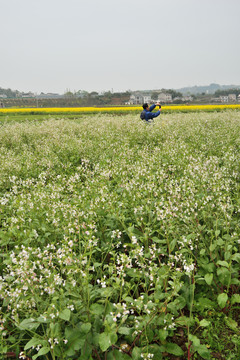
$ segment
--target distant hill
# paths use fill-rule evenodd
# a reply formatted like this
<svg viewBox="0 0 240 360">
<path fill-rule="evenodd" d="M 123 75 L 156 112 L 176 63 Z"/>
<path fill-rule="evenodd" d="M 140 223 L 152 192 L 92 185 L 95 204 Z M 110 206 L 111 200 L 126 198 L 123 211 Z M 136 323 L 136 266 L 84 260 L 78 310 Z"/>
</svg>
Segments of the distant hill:
<svg viewBox="0 0 240 360">
<path fill-rule="evenodd" d="M 179 89 L 175 89 L 185 95 L 189 94 L 196 95 L 204 93 L 209 94 L 214 94 L 216 91 L 221 90 L 236 89 L 240 89 L 240 85 L 221 85 L 213 83 L 212 84 L 205 86 L 200 86 L 184 87 Z"/>
</svg>

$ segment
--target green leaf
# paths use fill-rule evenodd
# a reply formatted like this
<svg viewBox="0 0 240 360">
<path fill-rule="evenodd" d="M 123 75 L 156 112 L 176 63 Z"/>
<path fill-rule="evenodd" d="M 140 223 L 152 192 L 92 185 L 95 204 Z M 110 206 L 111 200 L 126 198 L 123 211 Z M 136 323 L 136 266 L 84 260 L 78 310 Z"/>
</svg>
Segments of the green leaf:
<svg viewBox="0 0 240 360">
<path fill-rule="evenodd" d="M 70 309 L 67 308 L 65 309 L 64 310 L 60 312 L 59 317 L 60 318 L 66 321 L 69 321 L 70 319 L 71 313 Z"/>
<path fill-rule="evenodd" d="M 226 261 L 230 260 L 231 256 L 232 256 L 232 252 L 228 251 L 227 250 L 224 254 L 224 258 Z"/>
<path fill-rule="evenodd" d="M 82 333 L 79 329 L 73 328 L 66 328 L 65 331 L 65 337 L 68 341 L 67 346 L 66 355 L 71 356 L 75 355 L 75 351 L 77 351 L 81 349 L 84 345 L 86 339 L 86 335 Z"/>
<path fill-rule="evenodd" d="M 240 263 L 240 253 L 236 253 L 232 256 L 232 260 L 236 261 L 236 262 Z"/>
<path fill-rule="evenodd" d="M 219 260 L 218 262 L 217 260 L 217 264 L 224 267 L 229 268 L 229 264 L 225 261 L 223 261 Z"/>
<path fill-rule="evenodd" d="M 133 329 L 126 327 L 121 327 L 118 329 L 118 333 L 124 335 L 130 335 L 131 334 L 131 330 Z"/>
<path fill-rule="evenodd" d="M 29 342 L 25 345 L 24 350 L 27 350 L 33 346 L 37 346 L 37 345 L 41 344 L 41 339 L 33 337 L 30 341 L 27 341 Z"/>
<path fill-rule="evenodd" d="M 99 315 L 103 314 L 104 310 L 104 306 L 100 304 L 92 304 L 90 307 L 91 312 L 95 315 Z"/>
<path fill-rule="evenodd" d="M 166 339 L 168 335 L 168 331 L 164 330 L 165 329 L 160 329 L 158 333 L 160 341 L 161 340 L 162 341 L 166 340 Z"/>
<path fill-rule="evenodd" d="M 29 318 L 31 319 L 25 319 L 20 323 L 18 327 L 22 330 L 36 330 L 39 326 L 40 325 L 35 319 Z"/>
<path fill-rule="evenodd" d="M 204 319 L 202 320 L 201 320 L 199 325 L 202 327 L 206 327 L 209 326 L 210 322 Z"/>
<path fill-rule="evenodd" d="M 220 233 L 220 231 L 218 230 L 215 231 L 215 235 L 217 238 Z"/>
<path fill-rule="evenodd" d="M 216 242 L 218 246 L 221 246 L 225 244 L 225 242 L 220 238 L 218 238 L 218 240 Z"/>
<path fill-rule="evenodd" d="M 81 326 L 81 333 L 82 331 L 85 335 L 86 334 L 90 331 L 91 327 L 91 323 L 83 323 Z"/>
<path fill-rule="evenodd" d="M 213 244 L 211 244 L 209 248 L 211 252 L 213 252 L 217 246 L 214 242 Z"/>
<path fill-rule="evenodd" d="M 43 318 L 45 317 L 40 316 L 36 319 L 37 322 L 42 323 L 48 323 L 51 321 L 48 319 Z"/>
<path fill-rule="evenodd" d="M 177 241 L 177 239 L 173 239 L 170 243 L 169 249 L 171 253 L 173 251 L 176 245 Z"/>
<path fill-rule="evenodd" d="M 104 332 L 99 335 L 99 344 L 102 351 L 105 352 L 108 348 L 116 343 L 118 338 L 116 333 L 108 333 Z"/>
<path fill-rule="evenodd" d="M 47 354 L 50 350 L 50 347 L 42 347 L 38 352 L 37 354 L 32 357 L 33 360 L 37 359 L 39 356 Z"/>
<path fill-rule="evenodd" d="M 213 274 L 211 273 L 209 273 L 205 275 L 204 278 L 207 284 L 210 285 L 211 285 L 213 278 Z"/>
<path fill-rule="evenodd" d="M 200 341 L 198 337 L 194 335 L 190 334 L 189 335 L 189 340 L 192 341 L 193 344 L 195 348 L 199 346 L 200 346 Z"/>
<path fill-rule="evenodd" d="M 141 349 L 135 346 L 132 352 L 132 359 L 134 360 L 138 360 L 142 359 L 141 356 Z"/>
<path fill-rule="evenodd" d="M 239 330 L 238 323 L 236 321 L 231 318 L 227 317 L 225 317 L 225 322 L 228 327 L 232 330 L 236 332 L 240 333 L 240 328 Z"/>
<path fill-rule="evenodd" d="M 154 333 L 151 328 L 147 328 L 146 330 L 146 334 L 148 339 L 148 342 L 151 343 L 153 339 L 154 335 Z"/>
<path fill-rule="evenodd" d="M 118 350 L 115 349 L 115 350 L 109 352 L 107 356 L 107 360 L 131 360 L 131 357 L 126 354 L 123 353 Z"/>
<path fill-rule="evenodd" d="M 191 318 L 184 316 L 180 316 L 180 317 L 176 319 L 176 323 L 181 326 L 193 326 L 195 322 L 195 321 L 192 316 Z"/>
<path fill-rule="evenodd" d="M 162 352 L 162 347 L 156 344 L 151 344 L 153 345 L 149 345 L 148 350 L 148 352 L 154 355 L 153 358 L 153 359 L 157 360 L 161 360 L 163 359 Z"/>
<path fill-rule="evenodd" d="M 240 303 L 240 294 L 234 294 L 231 298 L 231 304 Z"/>
<path fill-rule="evenodd" d="M 223 267 L 217 269 L 217 274 L 219 279 L 221 283 L 222 284 L 227 286 L 229 282 L 231 279 L 231 273 L 227 268 Z"/>
<path fill-rule="evenodd" d="M 220 293 L 222 294 L 218 295 L 217 299 L 218 303 L 221 308 L 224 308 L 226 304 L 228 299 L 228 295 L 225 293 Z"/>
<path fill-rule="evenodd" d="M 182 296 L 178 296 L 178 298 L 173 302 L 177 310 L 182 309 L 186 306 L 186 299 Z"/>
<path fill-rule="evenodd" d="M 53 321 L 50 325 L 51 333 L 52 337 L 56 338 L 61 337 L 61 327 L 59 322 L 53 323 Z"/>
<path fill-rule="evenodd" d="M 209 360 L 211 359 L 209 350 L 207 348 L 205 345 L 199 345 L 200 346 L 196 347 L 196 350 L 203 359 Z"/>
<path fill-rule="evenodd" d="M 176 356 L 180 356 L 184 355 L 184 353 L 182 349 L 176 344 L 172 343 L 167 343 L 165 346 L 165 348 L 167 352 Z"/>
</svg>

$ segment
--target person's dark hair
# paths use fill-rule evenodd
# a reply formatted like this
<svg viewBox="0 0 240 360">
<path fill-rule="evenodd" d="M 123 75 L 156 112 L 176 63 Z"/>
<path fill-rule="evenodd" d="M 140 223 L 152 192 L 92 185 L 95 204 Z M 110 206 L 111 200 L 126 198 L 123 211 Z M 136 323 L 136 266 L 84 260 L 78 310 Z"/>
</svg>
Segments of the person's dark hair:
<svg viewBox="0 0 240 360">
<path fill-rule="evenodd" d="M 148 107 L 148 103 L 144 103 L 142 106 L 144 110 L 145 109 Z"/>
</svg>

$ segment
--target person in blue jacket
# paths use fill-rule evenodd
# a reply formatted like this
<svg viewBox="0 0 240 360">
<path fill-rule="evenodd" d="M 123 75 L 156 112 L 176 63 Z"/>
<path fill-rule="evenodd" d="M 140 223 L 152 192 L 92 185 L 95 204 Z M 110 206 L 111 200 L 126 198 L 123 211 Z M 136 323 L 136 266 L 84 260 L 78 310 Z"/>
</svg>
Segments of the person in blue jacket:
<svg viewBox="0 0 240 360">
<path fill-rule="evenodd" d="M 143 110 L 140 115 L 140 118 L 145 121 L 150 123 L 152 119 L 160 115 L 161 111 L 161 105 L 159 103 L 151 105 L 149 108 L 149 105 L 146 103 L 142 104 Z M 151 112 L 156 108 L 154 107 L 159 106 L 159 110 L 156 112 Z"/>
</svg>

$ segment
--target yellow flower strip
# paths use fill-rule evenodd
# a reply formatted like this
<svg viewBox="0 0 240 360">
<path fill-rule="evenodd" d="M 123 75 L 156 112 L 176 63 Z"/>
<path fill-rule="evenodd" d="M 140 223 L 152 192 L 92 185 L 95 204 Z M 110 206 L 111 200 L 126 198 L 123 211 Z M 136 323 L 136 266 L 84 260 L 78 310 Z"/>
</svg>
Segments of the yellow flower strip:
<svg viewBox="0 0 240 360">
<path fill-rule="evenodd" d="M 139 106 L 120 106 L 118 107 L 73 107 L 65 108 L 67 107 L 45 108 L 4 108 L 0 109 L 0 114 L 23 113 L 38 113 L 42 114 L 67 113 L 107 113 L 105 112 L 111 113 L 124 112 L 141 111 L 143 107 Z M 230 105 L 226 104 L 220 105 L 178 105 L 162 106 L 162 110 L 171 111 L 185 111 L 183 112 L 192 111 L 209 111 L 231 109 L 240 109 L 240 104 L 232 104 Z"/>
</svg>

